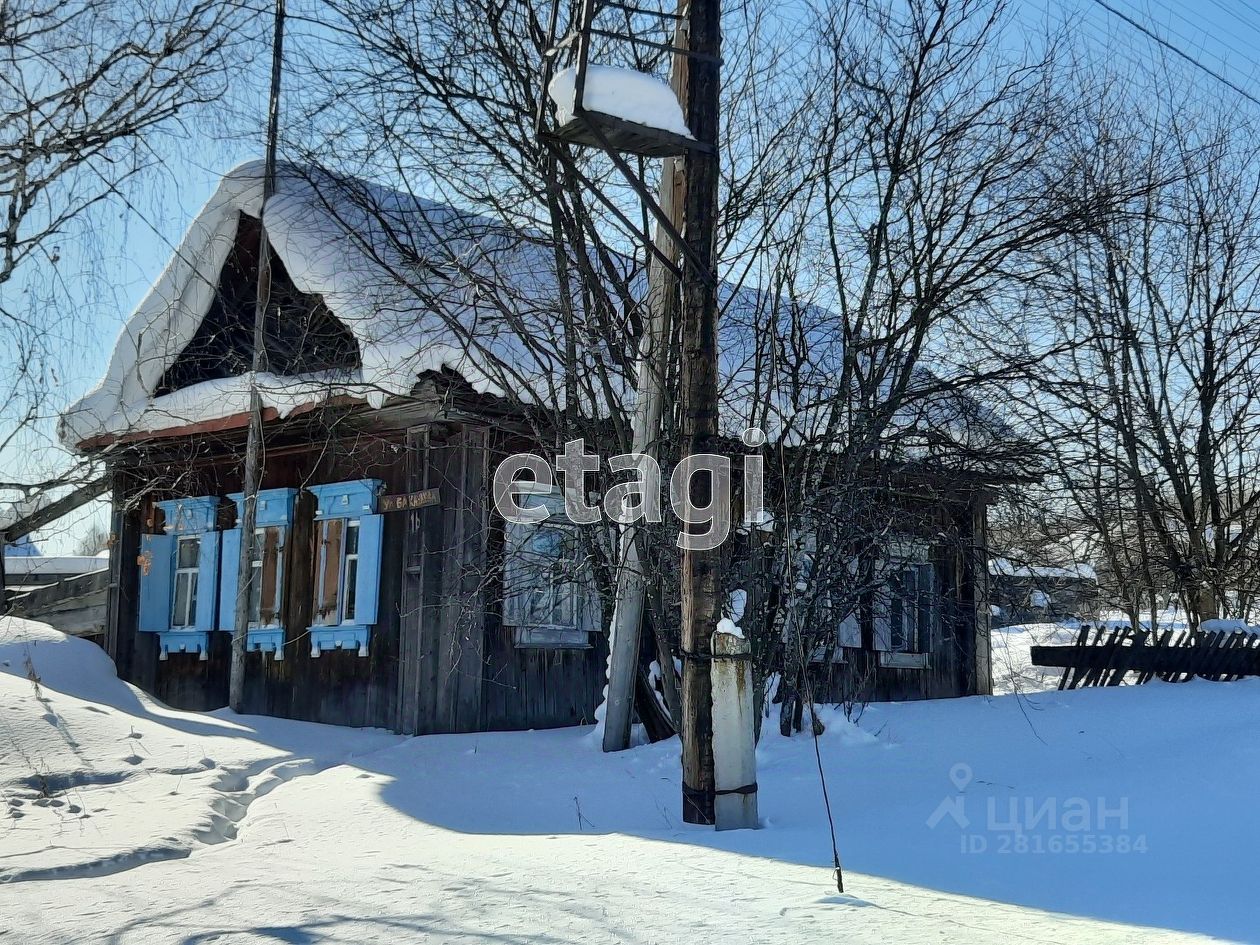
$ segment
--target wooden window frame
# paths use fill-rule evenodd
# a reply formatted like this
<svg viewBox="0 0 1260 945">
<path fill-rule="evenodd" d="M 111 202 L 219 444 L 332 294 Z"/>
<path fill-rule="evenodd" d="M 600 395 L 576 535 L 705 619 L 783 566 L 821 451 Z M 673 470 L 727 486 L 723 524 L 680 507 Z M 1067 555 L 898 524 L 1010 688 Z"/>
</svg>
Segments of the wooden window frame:
<svg viewBox="0 0 1260 945">
<path fill-rule="evenodd" d="M 889 550 L 889 567 L 879 594 L 888 612 L 880 615 L 878 601 L 872 619 L 877 622 L 883 619 L 887 624 L 887 647 L 878 646 L 879 627 L 876 627 L 876 650 L 880 667 L 928 670 L 940 620 L 939 577 L 930 546 L 920 542 L 909 541 L 894 544 Z M 913 589 L 908 591 L 903 576 L 912 575 Z M 906 621 L 909 616 L 913 626 L 907 631 Z"/>
<path fill-rule="evenodd" d="M 592 633 L 599 631 L 598 596 L 581 548 L 578 526 L 562 518 L 562 495 L 553 493 L 533 496 L 548 506 L 551 516 L 545 521 L 532 525 L 508 523 L 505 529 L 502 624 L 513 631 L 513 645 L 519 649 L 588 649 L 592 647 Z M 556 560 L 563 566 L 555 570 L 561 577 L 547 582 L 547 587 L 553 594 L 562 589 L 568 596 L 569 623 L 537 622 L 525 619 L 524 599 L 531 591 L 513 590 L 517 570 L 529 567 L 521 562 L 522 553 L 538 533 L 544 530 L 558 532 L 563 542 L 571 542 L 575 552 L 566 555 L 562 553 Z M 554 597 L 546 612 L 553 615 L 556 610 Z"/>
</svg>

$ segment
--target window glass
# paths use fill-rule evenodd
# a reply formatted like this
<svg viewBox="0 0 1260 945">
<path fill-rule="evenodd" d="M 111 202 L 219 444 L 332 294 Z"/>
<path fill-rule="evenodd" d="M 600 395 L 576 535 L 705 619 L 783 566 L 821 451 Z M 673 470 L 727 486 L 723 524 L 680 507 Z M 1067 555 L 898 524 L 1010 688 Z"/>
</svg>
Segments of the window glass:
<svg viewBox="0 0 1260 945">
<path fill-rule="evenodd" d="M 902 564 L 888 576 L 888 617 L 890 650 L 897 652 L 918 652 L 931 648 L 932 628 L 935 617 L 935 582 L 933 564 L 926 562 Z"/>
<path fill-rule="evenodd" d="M 359 565 L 359 544 L 360 520 L 330 519 L 319 523 L 320 547 L 314 623 L 318 625 L 333 625 L 355 622 L 357 614 L 357 588 Z"/>
<path fill-rule="evenodd" d="M 571 529 L 543 525 L 533 529 L 519 552 L 519 559 L 513 570 L 513 583 L 517 586 L 507 589 L 520 595 L 523 607 L 519 618 L 524 625 L 555 627 L 576 627 L 578 622 L 577 607 L 578 583 L 575 579 L 576 563 L 579 557 L 578 542 Z"/>
<path fill-rule="evenodd" d="M 283 571 L 282 558 L 284 529 L 281 525 L 256 528 L 251 560 L 251 581 L 249 589 L 249 618 L 251 626 L 273 626 L 280 623 L 281 611 Z"/>
<path fill-rule="evenodd" d="M 916 567 L 918 577 L 917 588 L 918 592 L 917 609 L 918 648 L 925 650 L 931 649 L 936 591 L 933 566 L 929 564 L 921 564 Z"/>
<path fill-rule="evenodd" d="M 316 592 L 314 622 L 320 626 L 340 623 L 339 609 L 341 584 L 344 519 L 329 519 L 320 523 L 319 571 Z"/>
<path fill-rule="evenodd" d="M 890 611 L 891 637 L 891 649 L 900 652 L 907 652 L 915 649 L 915 623 L 917 615 L 916 571 L 912 568 L 907 568 L 890 574 L 889 582 L 891 590 Z"/>
<path fill-rule="evenodd" d="M 345 599 L 342 623 L 353 623 L 355 618 L 356 599 L 358 568 L 358 562 L 357 558 L 347 558 L 344 583 L 345 591 Z"/>
<path fill-rule="evenodd" d="M 178 540 L 177 547 L 177 569 L 197 568 L 198 564 L 200 545 L 200 537 L 183 537 Z"/>
<path fill-rule="evenodd" d="M 355 613 L 358 569 L 359 523 L 356 519 L 346 523 L 344 544 L 343 595 L 341 623 L 354 623 Z"/>
<path fill-rule="evenodd" d="M 180 628 L 193 626 L 196 618 L 200 547 L 200 537 L 180 537 L 176 543 L 176 567 L 172 600 L 171 626 Z"/>
</svg>

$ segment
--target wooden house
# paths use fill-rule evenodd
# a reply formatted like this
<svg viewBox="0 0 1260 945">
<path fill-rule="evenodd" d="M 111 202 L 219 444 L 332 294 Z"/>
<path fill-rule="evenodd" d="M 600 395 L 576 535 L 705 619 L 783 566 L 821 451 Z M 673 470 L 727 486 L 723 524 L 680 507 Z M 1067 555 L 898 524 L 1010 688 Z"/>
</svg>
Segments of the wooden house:
<svg viewBox="0 0 1260 945">
<path fill-rule="evenodd" d="M 439 247 L 467 260 L 477 239 L 444 231 L 457 212 L 424 203 L 426 243 L 401 245 L 376 231 L 408 201 L 364 184 L 375 213 L 332 200 L 310 173 L 285 168 L 277 192 L 263 208 L 257 164 L 232 171 L 192 225 L 167 268 L 120 335 L 105 380 L 63 416 L 60 431 L 66 445 L 104 460 L 113 479 L 113 549 L 105 643 L 122 676 L 174 706 L 201 711 L 227 703 L 245 438 L 249 414 L 253 311 L 262 220 L 272 246 L 273 310 L 264 325 L 270 369 L 256 378 L 264 419 L 264 457 L 250 598 L 246 711 L 301 719 L 422 733 L 553 727 L 593 722 L 604 684 L 607 622 L 588 575 L 552 565 L 569 553 L 565 526 L 506 527 L 491 506 L 490 483 L 499 458 L 538 445 L 520 406 L 553 396 L 554 374 L 542 349 L 527 342 L 554 326 L 554 295 L 506 313 L 459 276 L 424 263 L 426 248 Z M 921 544 L 908 557 L 893 620 L 840 627 L 840 646 L 874 698 L 923 698 L 989 691 L 985 573 L 954 552 L 947 560 Z M 983 543 L 984 489 L 973 482 L 950 504 L 949 519 L 973 547 Z M 392 283 L 403 266 L 430 289 L 423 312 Z M 430 319 L 437 305 L 459 318 Z"/>
<path fill-rule="evenodd" d="M 1102 600 L 1096 573 L 1089 564 L 1072 562 L 1056 565 L 1032 564 L 995 556 L 989 563 L 991 601 L 1004 624 L 1054 622 L 1069 619 L 1095 620 Z"/>
</svg>

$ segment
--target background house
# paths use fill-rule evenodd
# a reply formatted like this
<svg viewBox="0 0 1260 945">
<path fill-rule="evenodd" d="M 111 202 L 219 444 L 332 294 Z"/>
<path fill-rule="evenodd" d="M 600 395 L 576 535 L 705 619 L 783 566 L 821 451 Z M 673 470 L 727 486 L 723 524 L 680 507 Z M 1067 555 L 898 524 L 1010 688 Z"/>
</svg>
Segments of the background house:
<svg viewBox="0 0 1260 945">
<path fill-rule="evenodd" d="M 999 619 L 1005 624 L 1028 622 L 1055 622 L 1071 618 L 1087 620 L 1095 616 L 1101 600 L 1096 572 L 1089 564 L 1073 563 L 1060 566 L 1021 564 L 1007 558 L 996 557 L 990 560 L 989 569 L 992 603 L 1000 609 Z"/>
</svg>

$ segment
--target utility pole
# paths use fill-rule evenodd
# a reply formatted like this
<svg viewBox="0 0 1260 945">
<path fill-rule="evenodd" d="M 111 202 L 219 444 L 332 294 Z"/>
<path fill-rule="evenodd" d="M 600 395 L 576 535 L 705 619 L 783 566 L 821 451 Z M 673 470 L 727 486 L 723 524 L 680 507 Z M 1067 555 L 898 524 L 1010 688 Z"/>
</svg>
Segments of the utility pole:
<svg viewBox="0 0 1260 945">
<path fill-rule="evenodd" d="M 623 536 L 617 583 L 602 749 L 606 752 L 625 750 L 629 746 L 646 580 L 642 558 L 642 536 L 637 525 L 629 525 Z M 645 318 L 637 368 L 637 396 L 632 423 L 632 452 L 656 457 L 671 323 L 677 304 L 679 284 L 677 276 L 656 254 L 650 255 Z M 677 232 L 683 230 L 683 161 L 678 156 L 664 159 L 658 194 L 659 206 Z M 676 52 L 672 65 L 671 85 L 680 102 L 686 101 L 688 56 Z M 679 0 L 674 46 L 679 49 L 687 49 L 689 0 Z M 672 235 L 658 223 L 653 240 L 660 253 L 677 260 L 680 251 Z M 662 672 L 672 672 L 672 666 L 661 662 Z"/>
<path fill-rule="evenodd" d="M 0 615 L 6 614 L 8 610 L 7 574 L 5 565 L 4 554 L 7 549 L 8 542 L 6 533 L 0 529 Z"/>
<path fill-rule="evenodd" d="M 245 456 L 242 513 L 238 526 L 241 533 L 230 670 L 229 704 L 233 711 L 242 713 L 244 704 L 245 659 L 249 621 L 258 490 L 261 477 L 262 421 L 262 405 L 257 383 L 259 374 L 267 369 L 264 328 L 271 287 L 271 275 L 269 242 L 263 218 L 267 201 L 275 191 L 276 163 L 285 12 L 285 0 L 275 0 L 273 51 L 262 200 L 260 207 L 260 234 L 256 302 L 254 316 L 250 413 Z"/>
<path fill-rule="evenodd" d="M 691 251 L 685 255 L 682 298 L 681 415 L 686 455 L 715 452 L 718 429 L 717 286 L 715 271 L 715 237 L 719 175 L 718 143 L 720 94 L 720 0 L 691 0 L 688 16 L 690 57 L 685 112 L 690 133 L 705 147 L 690 150 L 685 157 L 684 237 Z M 715 796 L 712 739 L 711 637 L 719 619 L 717 550 L 682 549 L 682 608 L 681 646 L 683 657 L 682 701 L 682 793 L 684 822 L 713 825 Z M 691 477 L 691 499 L 697 507 L 710 506 L 715 488 L 709 473 Z"/>
</svg>

